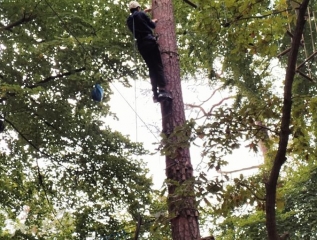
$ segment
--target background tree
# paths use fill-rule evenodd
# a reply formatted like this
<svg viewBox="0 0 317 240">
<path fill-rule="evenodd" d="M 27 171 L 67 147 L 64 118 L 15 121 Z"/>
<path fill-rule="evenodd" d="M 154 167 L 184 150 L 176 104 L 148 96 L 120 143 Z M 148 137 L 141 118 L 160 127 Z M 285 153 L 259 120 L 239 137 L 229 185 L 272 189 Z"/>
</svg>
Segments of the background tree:
<svg viewBox="0 0 317 240">
<path fill-rule="evenodd" d="M 290 43 L 290 34 L 286 34 L 287 30 L 294 34 L 293 40 L 302 36 L 301 32 L 294 32 L 297 17 L 295 9 L 288 2 L 276 1 L 272 4 L 262 1 L 253 2 L 248 1 L 240 2 L 225 1 L 220 3 L 216 2 L 208 4 L 204 1 L 198 1 L 199 11 L 190 13 L 188 19 L 194 24 L 187 24 L 188 28 L 196 24 L 197 28 L 185 30 L 186 34 L 190 33 L 197 40 L 189 43 L 184 35 L 184 50 L 193 56 L 195 61 L 202 60 L 197 65 L 201 64 L 205 68 L 209 67 L 210 77 L 216 81 L 214 68 L 217 62 L 222 64 L 222 72 L 221 79 L 224 84 L 234 91 L 236 98 L 235 104 L 231 107 L 224 107 L 210 111 L 206 111 L 206 120 L 203 125 L 197 128 L 197 135 L 205 139 L 205 147 L 204 154 L 210 158 L 209 167 L 218 169 L 224 164 L 223 157 L 242 145 L 240 140 L 247 141 L 247 145 L 250 149 L 257 150 L 257 143 L 263 139 L 262 132 L 263 127 L 269 131 L 270 137 L 266 142 L 268 150 L 262 172 L 262 182 L 267 183 L 272 169 L 280 169 L 281 165 L 273 167 L 272 163 L 278 147 L 278 141 L 291 133 L 290 143 L 284 152 L 290 157 L 296 156 L 304 149 L 305 157 L 301 156 L 304 161 L 312 155 L 314 143 L 310 146 L 311 140 L 309 132 L 313 124 L 310 117 L 312 113 L 309 106 L 313 98 L 310 94 L 315 91 L 315 86 L 306 78 L 295 76 L 294 84 L 287 85 L 287 94 L 294 92 L 291 125 L 284 128 L 283 132 L 290 127 L 291 132 L 285 131 L 285 135 L 278 135 L 281 122 L 281 108 L 285 102 L 290 103 L 289 95 L 285 98 L 278 89 L 279 85 L 274 79 L 283 79 L 283 76 L 273 76 L 271 72 L 274 62 L 285 46 Z M 307 55 L 305 51 L 309 45 L 315 30 L 307 27 L 304 36 L 305 41 L 303 47 L 299 48 L 298 62 L 303 61 Z M 263 191 L 263 184 L 257 188 L 252 185 L 253 181 L 243 182 L 243 175 L 236 186 L 243 186 L 244 191 L 257 192 Z M 293 62 L 286 62 L 282 59 L 280 63 L 282 67 L 289 66 L 290 71 L 294 71 L 294 62 L 297 58 L 293 54 L 289 53 Z M 270 239 L 278 239 L 276 229 L 269 225 Z M 305 69 L 314 72 L 314 64 L 304 61 Z M 242 199 L 236 198 L 237 206 L 244 207 L 240 203 L 251 199 L 247 197 Z M 272 196 L 268 189 L 266 195 L 259 195 L 259 200 Z M 274 209 L 276 198 L 271 203 L 266 209 Z M 275 214 L 271 212 L 266 215 L 269 224 L 269 218 Z M 281 184 L 275 181 L 273 189 Z M 264 122 L 263 126 L 257 125 L 257 121 Z M 222 193 L 220 193 L 215 196 L 221 200 Z M 301 6 L 304 13 L 306 1 Z M 232 188 L 226 197 L 236 190 Z M 263 206 L 263 202 L 258 201 L 259 206 Z M 315 8 L 313 3 L 309 11 Z M 230 201 L 224 197 L 222 201 Z M 278 193 L 277 202 L 280 197 Z M 292 50 L 297 51 L 293 46 Z M 290 113 L 290 108 L 286 111 Z"/>
</svg>

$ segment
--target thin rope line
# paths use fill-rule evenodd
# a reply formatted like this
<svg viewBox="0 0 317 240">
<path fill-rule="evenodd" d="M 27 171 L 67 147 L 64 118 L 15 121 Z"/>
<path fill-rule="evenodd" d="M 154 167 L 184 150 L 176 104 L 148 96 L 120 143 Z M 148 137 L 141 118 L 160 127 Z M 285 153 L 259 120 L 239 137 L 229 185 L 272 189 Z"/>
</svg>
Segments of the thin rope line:
<svg viewBox="0 0 317 240">
<path fill-rule="evenodd" d="M 134 61 L 136 58 L 136 45 L 135 30 L 135 26 L 134 17 L 132 13 L 133 25 L 133 33 L 134 49 Z M 136 81 L 134 81 L 135 85 L 134 86 L 135 102 L 135 113 L 136 113 L 137 113 L 137 83 L 137 79 L 133 79 Z M 138 119 L 137 115 L 138 114 L 135 114 L 135 118 L 136 128 L 135 130 L 136 134 L 136 142 L 138 142 L 138 123 L 137 119 Z M 136 75 L 134 71 L 135 77 Z"/>
<path fill-rule="evenodd" d="M 138 117 L 136 113 L 137 113 L 137 81 L 136 78 L 134 82 L 135 84 L 134 88 L 135 102 L 135 121 L 136 127 L 135 125 L 136 129 L 135 128 L 136 135 L 136 142 L 138 142 Z"/>
<path fill-rule="evenodd" d="M 134 111 L 136 115 L 142 122 L 153 136 L 154 136 L 157 141 L 159 141 L 155 134 L 154 134 L 148 126 L 144 121 L 133 108 L 131 104 L 126 100 L 122 94 L 116 87 L 112 82 L 111 85 L 115 88 L 125 101 L 132 110 Z"/>
</svg>

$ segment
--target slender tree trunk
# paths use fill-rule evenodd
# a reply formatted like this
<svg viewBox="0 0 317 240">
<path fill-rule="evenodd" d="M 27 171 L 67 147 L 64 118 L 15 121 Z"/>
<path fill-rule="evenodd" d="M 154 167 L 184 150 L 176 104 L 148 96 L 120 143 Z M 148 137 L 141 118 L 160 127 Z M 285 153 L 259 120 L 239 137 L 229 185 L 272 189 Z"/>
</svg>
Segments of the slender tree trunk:
<svg viewBox="0 0 317 240">
<path fill-rule="evenodd" d="M 196 207 L 193 184 L 193 170 L 190 158 L 189 148 L 176 147 L 175 155 L 166 154 L 166 173 L 167 179 L 178 184 L 168 184 L 168 207 L 170 216 L 172 216 L 171 222 L 172 234 L 173 240 L 191 240 L 200 239 L 198 219 L 198 213 Z M 175 27 L 173 12 L 172 0 L 152 0 L 152 10 L 153 18 L 158 19 L 156 32 L 159 36 L 159 41 L 167 84 L 167 90 L 170 91 L 173 99 L 172 101 L 165 101 L 161 103 L 162 121 L 163 132 L 168 138 L 176 126 L 182 126 L 185 122 L 184 106 L 181 88 L 179 58 L 177 51 Z M 175 194 L 176 185 L 180 185 L 180 188 L 185 186 L 187 190 L 180 194 Z"/>
<path fill-rule="evenodd" d="M 275 209 L 276 197 L 276 192 L 277 182 L 280 172 L 281 167 L 285 163 L 286 159 L 286 151 L 288 143 L 290 131 L 289 127 L 290 125 L 291 114 L 292 100 L 292 87 L 294 78 L 296 71 L 296 64 L 298 53 L 299 48 L 305 23 L 305 15 L 307 8 L 309 0 L 303 0 L 298 12 L 297 21 L 295 31 L 293 35 L 292 43 L 288 58 L 288 63 L 285 80 L 284 93 L 284 100 L 283 104 L 281 126 L 279 144 L 277 153 L 275 157 L 272 169 L 268 180 L 266 184 L 266 223 L 268 236 L 269 240 L 276 240 L 280 239 L 277 231 L 276 222 L 276 213 Z"/>
</svg>

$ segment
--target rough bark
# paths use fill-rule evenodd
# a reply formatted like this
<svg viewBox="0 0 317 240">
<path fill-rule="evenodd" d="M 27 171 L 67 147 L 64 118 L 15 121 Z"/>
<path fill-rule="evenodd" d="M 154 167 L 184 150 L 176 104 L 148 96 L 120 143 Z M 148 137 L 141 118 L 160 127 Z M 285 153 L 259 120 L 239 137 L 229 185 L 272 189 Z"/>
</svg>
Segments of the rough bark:
<svg viewBox="0 0 317 240">
<path fill-rule="evenodd" d="M 292 87 L 294 78 L 296 71 L 296 63 L 301 39 L 305 23 L 305 14 L 308 4 L 309 0 L 303 0 L 303 1 L 298 10 L 298 13 L 295 31 L 293 35 L 292 43 L 288 58 L 288 63 L 285 80 L 284 93 L 284 99 L 283 103 L 281 124 L 279 144 L 277 153 L 275 157 L 272 169 L 268 180 L 266 183 L 266 224 L 268 236 L 268 240 L 276 240 L 280 239 L 277 231 L 276 222 L 276 214 L 275 207 L 277 182 L 280 172 L 281 167 L 285 163 L 286 159 L 286 152 L 289 138 L 290 130 L 290 125 L 292 102 Z"/>
<path fill-rule="evenodd" d="M 174 100 L 161 102 L 162 122 L 163 132 L 168 138 L 176 126 L 182 126 L 185 122 L 184 105 L 183 101 L 180 78 L 180 73 L 179 58 L 177 50 L 175 27 L 172 4 L 172 0 L 152 0 L 152 17 L 158 19 L 156 32 L 159 36 L 159 42 L 165 74 L 167 81 L 167 89 L 171 94 Z M 180 147 L 175 150 L 177 154 L 172 156 L 166 155 L 166 173 L 167 179 L 179 183 L 177 184 L 168 184 L 168 194 L 169 192 L 168 205 L 169 213 L 172 217 L 171 221 L 172 235 L 173 240 L 191 240 L 200 239 L 198 219 L 198 213 L 196 208 L 193 185 L 191 181 L 193 178 L 193 169 L 190 158 L 189 148 L 182 148 Z M 180 195 L 175 195 L 176 185 L 180 185 L 180 187 L 186 187 L 186 190 Z"/>
</svg>

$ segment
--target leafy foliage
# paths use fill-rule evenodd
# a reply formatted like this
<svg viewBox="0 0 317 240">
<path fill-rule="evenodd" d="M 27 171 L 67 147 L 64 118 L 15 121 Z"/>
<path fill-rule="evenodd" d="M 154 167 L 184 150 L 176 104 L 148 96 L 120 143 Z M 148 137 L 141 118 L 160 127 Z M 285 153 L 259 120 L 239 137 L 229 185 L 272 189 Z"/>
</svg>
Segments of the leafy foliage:
<svg viewBox="0 0 317 240">
<path fill-rule="evenodd" d="M 0 45 L 1 49 L 0 78 L 0 113 L 6 127 L 2 134 L 2 143 L 0 163 L 2 197 L 0 204 L 1 233 L 2 238 L 9 237 L 14 233 L 17 238 L 40 239 L 84 239 L 91 234 L 106 235 L 117 232 L 134 222 L 139 210 L 148 206 L 151 180 L 146 177 L 145 165 L 134 157 L 147 153 L 140 144 L 134 143 L 118 132 L 113 131 L 101 118 L 115 118 L 108 104 L 111 94 L 110 83 L 116 80 L 129 87 L 128 77 L 136 75 L 128 62 L 134 61 L 132 41 L 124 23 L 128 14 L 123 4 L 116 1 L 53 1 L 48 0 L 30 1 L 9 0 L 2 3 L 0 8 L 1 24 Z M 90 91 L 95 83 L 101 84 L 105 91 L 104 101 L 99 104 L 90 100 Z M 129 216 L 120 216 L 120 211 L 128 211 Z"/>
<path fill-rule="evenodd" d="M 230 106 L 225 105 L 202 112 L 204 120 L 200 127 L 197 123 L 192 130 L 193 135 L 200 138 L 204 141 L 204 148 L 203 155 L 209 158 L 209 168 L 218 170 L 227 163 L 222 159 L 235 149 L 246 146 L 256 153 L 259 149 L 258 144 L 264 144 L 268 150 L 264 153 L 265 160 L 260 172 L 256 176 L 236 178 L 233 183 L 229 184 L 222 180 L 223 189 L 216 191 L 208 191 L 207 187 L 211 180 L 200 181 L 199 194 L 217 200 L 217 205 L 210 201 L 206 205 L 211 205 L 216 226 L 223 215 L 225 219 L 216 231 L 221 231 L 220 239 L 264 239 L 266 235 L 264 217 L 265 199 L 265 191 L 264 184 L 267 180 L 278 145 L 281 120 L 281 112 L 283 104 L 282 91 L 284 75 L 287 64 L 287 50 L 290 46 L 291 38 L 294 29 L 296 17 L 296 10 L 293 1 L 212 1 L 197 0 L 198 9 L 186 9 L 187 14 L 180 30 L 183 34 L 179 39 L 182 54 L 187 54 L 189 58 L 184 58 L 185 65 L 190 66 L 201 67 L 208 72 L 211 86 L 221 83 L 224 89 L 231 90 L 230 94 L 235 97 L 234 105 Z M 311 55 L 314 60 L 316 30 L 313 26 L 315 19 L 313 15 L 316 10 L 316 4 L 312 2 L 307 13 L 307 21 L 297 63 L 299 73 L 294 79 L 292 104 L 291 134 L 286 156 L 290 163 L 289 167 L 308 161 L 315 161 L 316 136 L 315 131 L 315 110 L 311 107 L 315 105 L 316 85 L 314 80 L 316 76 L 316 70 L 315 61 L 305 60 Z M 307 229 L 296 236 L 294 231 L 301 222 L 292 223 L 292 228 L 286 222 L 294 215 L 295 207 L 284 212 L 284 208 L 287 204 L 284 198 L 291 192 L 284 192 L 284 183 L 295 180 L 289 176 L 285 177 L 289 172 L 284 171 L 278 186 L 276 204 L 279 212 L 278 219 L 278 229 L 280 233 L 289 232 L 292 237 L 306 237 Z M 251 211 L 237 217 L 245 208 Z M 202 109 L 202 104 L 196 108 Z"/>
<path fill-rule="evenodd" d="M 106 235 L 125 229 L 129 233 L 133 232 L 140 211 L 146 212 L 151 199 L 149 195 L 151 182 L 147 177 L 142 162 L 134 160 L 134 156 L 146 153 L 142 146 L 132 142 L 120 133 L 112 131 L 106 122 L 100 121 L 101 117 L 116 117 L 108 104 L 111 94 L 110 82 L 117 81 L 129 87 L 129 77 L 146 72 L 134 52 L 133 43 L 124 23 L 128 14 L 125 1 L 110 1 L 44 0 L 32 1 L 7 0 L 0 4 L 0 42 L 0 114 L 6 128 L 2 135 L 0 162 L 2 198 L 0 202 L 0 234 L 3 239 L 12 237 L 8 225 L 14 226 L 16 237 L 32 239 L 34 234 L 39 239 L 69 239 L 86 238 L 89 234 Z M 257 176 L 237 178 L 231 186 L 224 180 L 209 180 L 207 173 L 200 173 L 196 180 L 197 195 L 204 204 L 202 211 L 210 214 L 207 207 L 211 206 L 217 226 L 215 230 L 222 239 L 265 239 L 263 207 L 264 182 L 276 151 L 282 101 L 280 90 L 283 80 L 283 69 L 286 65 L 285 54 L 278 59 L 277 55 L 289 47 L 290 39 L 287 30 L 292 31 L 296 15 L 289 1 L 216 1 L 196 0 L 197 10 L 181 1 L 174 1 L 181 64 L 183 73 L 195 73 L 200 69 L 209 76 L 211 85 L 221 82 L 225 88 L 231 90 L 235 100 L 234 105 L 217 108 L 205 115 L 206 121 L 201 126 L 192 121 L 174 131 L 181 141 L 163 150 L 172 155 L 179 145 L 187 147 L 197 136 L 204 141 L 203 156 L 207 156 L 210 161 L 207 167 L 218 170 L 225 164 L 223 157 L 241 146 L 242 140 L 252 151 L 258 151 L 257 144 L 262 141 L 268 148 L 263 169 Z M 304 239 L 314 235 L 314 214 L 309 210 L 314 208 L 313 191 L 316 148 L 316 84 L 298 75 L 294 81 L 293 110 L 291 132 L 291 142 L 288 148 L 288 157 L 293 163 L 312 162 L 309 170 L 299 169 L 297 179 L 288 170 L 287 175 L 280 183 L 278 198 L 278 223 L 280 232 L 287 231 L 295 238 Z M 150 210 L 152 215 L 159 212 L 158 219 L 163 219 L 164 226 L 158 222 L 151 226 L 151 218 L 145 220 L 145 229 L 152 227 L 152 239 L 161 239 L 160 230 L 168 237 L 168 218 L 162 198 L 157 198 Z M 316 47 L 306 39 L 314 39 L 317 30 L 308 28 L 304 32 L 305 45 L 300 50 L 299 64 L 303 62 Z M 103 104 L 97 104 L 90 99 L 90 90 L 94 83 L 100 83 L 106 92 Z M 311 76 L 316 76 L 316 61 L 306 61 L 300 71 Z M 280 74 L 272 75 L 274 64 L 278 66 Z M 245 214 L 237 216 L 246 206 L 251 209 Z M 311 14 L 316 10 L 316 3 L 310 3 Z M 215 207 L 210 199 L 215 199 L 221 203 Z M 128 212 L 130 216 L 117 214 L 122 210 Z M 305 175 L 310 176 L 301 181 L 299 176 Z M 219 216 L 226 217 L 220 225 Z M 216 79 L 216 72 L 220 72 L 220 78 Z M 144 238 L 148 233 L 142 232 Z"/>
<path fill-rule="evenodd" d="M 277 214 L 279 232 L 287 232 L 292 239 L 313 239 L 316 233 L 315 228 L 315 211 L 311 210 L 315 208 L 315 189 L 314 189 L 316 170 L 316 164 L 315 161 L 307 164 L 298 165 L 296 173 L 290 170 L 289 171 L 287 177 L 283 178 L 283 185 L 280 186 L 279 191 L 283 196 L 280 200 L 284 205 L 277 205 L 278 209 Z M 213 231 L 219 233 L 218 237 L 221 239 L 262 239 L 266 238 L 265 217 L 263 210 L 257 207 L 261 206 L 257 204 L 256 209 L 250 208 L 251 201 L 244 201 L 237 204 L 241 207 L 239 212 L 235 207 L 228 212 L 230 214 L 225 216 L 224 220 L 219 222 L 219 218 L 215 218 L 215 226 Z M 234 191 L 228 191 L 228 193 L 237 196 L 235 192 L 238 191 L 237 187 L 233 185 L 226 189 L 233 187 Z M 249 182 L 253 181 L 255 177 L 262 177 L 258 175 L 248 178 Z M 214 216 L 218 216 L 219 212 L 215 211 L 211 214 Z M 249 196 L 247 198 L 254 196 L 250 191 L 246 196 Z M 236 206 L 232 203 L 227 206 Z M 243 196 L 240 192 L 239 196 Z"/>
</svg>

